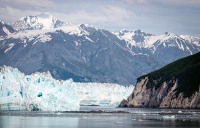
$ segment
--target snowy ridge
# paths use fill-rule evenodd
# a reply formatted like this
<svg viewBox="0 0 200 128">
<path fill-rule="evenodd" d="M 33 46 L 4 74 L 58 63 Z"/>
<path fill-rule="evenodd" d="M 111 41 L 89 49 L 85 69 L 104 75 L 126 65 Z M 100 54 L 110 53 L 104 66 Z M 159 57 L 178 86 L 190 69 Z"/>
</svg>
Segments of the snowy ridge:
<svg viewBox="0 0 200 128">
<path fill-rule="evenodd" d="M 179 49 L 183 51 L 187 51 L 188 49 L 190 52 L 189 46 L 187 46 L 191 44 L 190 43 L 186 41 L 179 36 L 172 33 L 166 33 L 164 34 L 153 38 L 151 37 L 149 41 L 150 42 L 151 42 L 149 46 L 148 47 L 152 50 L 153 54 L 161 44 L 164 47 L 174 47 Z M 191 51 L 190 53 L 192 55 Z"/>
<path fill-rule="evenodd" d="M 89 105 L 112 106 L 118 106 L 121 100 L 127 97 L 131 94 L 134 87 L 132 86 L 127 87 L 121 86 L 117 84 L 101 83 L 75 83 L 70 79 L 65 81 L 61 81 L 53 79 L 49 73 L 35 73 L 31 75 L 27 75 L 27 76 L 20 72 L 16 68 L 8 67 L 1 67 L 0 70 L 0 110 L 27 110 L 31 111 L 35 110 L 50 111 L 74 111 L 79 110 L 80 105 Z"/>
<path fill-rule="evenodd" d="M 120 33 L 116 32 L 112 33 L 116 35 L 117 35 L 118 38 L 123 39 L 129 43 L 131 45 L 136 45 L 136 43 L 133 39 L 132 41 L 132 36 L 136 35 L 135 34 L 133 31 L 129 31 L 125 29 L 123 29 L 118 32 Z"/>
<path fill-rule="evenodd" d="M 113 33 L 118 36 L 117 37 L 121 39 L 126 41 L 127 43 L 127 45 L 135 46 L 144 47 L 146 48 L 152 44 L 152 41 L 146 41 L 151 39 L 149 38 L 151 37 L 155 37 L 154 35 L 147 33 L 144 32 L 140 30 L 133 31 L 125 30 L 127 29 L 123 29 L 118 32 Z"/>
<path fill-rule="evenodd" d="M 186 35 L 180 35 L 180 37 L 188 41 L 189 42 L 190 42 L 200 47 L 200 38 L 199 37 L 195 37 Z"/>
<path fill-rule="evenodd" d="M 141 30 L 134 31 L 130 31 L 125 29 L 121 30 L 118 32 L 113 33 L 119 37 L 119 38 L 124 40 L 129 44 L 133 46 L 143 47 L 144 48 L 149 48 L 153 46 L 156 42 L 156 41 L 161 40 L 163 42 L 168 39 L 176 37 L 176 35 L 175 34 L 166 32 L 165 34 L 159 35 L 156 36 L 156 35 L 149 34 L 141 31 Z"/>
<path fill-rule="evenodd" d="M 86 37 L 90 34 L 87 30 L 88 28 L 92 29 L 91 28 L 98 30 L 97 28 L 87 25 L 86 26 L 88 27 L 83 27 L 83 24 L 80 25 L 66 24 L 64 25 L 63 25 L 53 29 L 39 30 L 23 30 L 19 31 L 16 33 L 11 33 L 6 37 L 0 37 L 0 40 L 9 39 L 20 39 L 21 41 L 21 43 L 26 44 L 30 42 L 34 41 L 33 45 L 37 43 L 38 42 L 43 42 L 43 43 L 51 41 L 51 39 L 52 39 L 50 34 L 52 33 L 56 33 L 58 31 L 63 31 L 63 32 L 68 34 L 71 35 L 81 36 L 85 36 L 86 40 L 89 40 L 91 42 L 95 42 L 88 37 Z"/>
<path fill-rule="evenodd" d="M 179 49 L 183 51 L 189 51 L 191 56 L 193 53 L 191 47 L 193 47 L 193 49 L 198 49 L 200 50 L 198 47 L 200 47 L 200 38 L 196 37 L 180 35 L 180 36 L 173 33 L 169 33 L 167 32 L 161 35 L 154 35 L 146 33 L 145 33 L 140 30 L 134 31 L 122 30 L 118 32 L 113 33 L 115 34 L 121 39 L 126 41 L 127 43 L 127 47 L 133 46 L 137 47 L 150 49 L 153 54 L 154 54 L 158 47 L 159 47 L 162 45 L 164 47 L 174 47 Z M 195 46 L 190 46 L 193 45 Z M 197 47 L 195 47 L 196 45 Z"/>
</svg>

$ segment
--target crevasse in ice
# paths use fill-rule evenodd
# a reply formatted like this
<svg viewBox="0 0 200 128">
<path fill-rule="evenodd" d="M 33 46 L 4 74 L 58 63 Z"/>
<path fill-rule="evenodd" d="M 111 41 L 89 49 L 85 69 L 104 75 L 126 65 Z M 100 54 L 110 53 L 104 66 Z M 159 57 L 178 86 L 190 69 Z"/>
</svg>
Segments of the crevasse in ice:
<svg viewBox="0 0 200 128">
<path fill-rule="evenodd" d="M 35 110 L 50 111 L 76 111 L 80 109 L 80 105 L 89 105 L 112 106 L 118 106 L 121 100 L 127 98 L 131 93 L 134 87 L 132 86 L 127 87 L 121 86 L 117 84 L 101 83 L 79 83 L 75 82 L 71 79 L 65 81 L 57 80 L 53 79 L 50 73 L 35 73 L 31 75 L 25 75 L 15 68 L 9 67 L 0 67 L 0 110 L 26 110 L 31 111 Z"/>
</svg>

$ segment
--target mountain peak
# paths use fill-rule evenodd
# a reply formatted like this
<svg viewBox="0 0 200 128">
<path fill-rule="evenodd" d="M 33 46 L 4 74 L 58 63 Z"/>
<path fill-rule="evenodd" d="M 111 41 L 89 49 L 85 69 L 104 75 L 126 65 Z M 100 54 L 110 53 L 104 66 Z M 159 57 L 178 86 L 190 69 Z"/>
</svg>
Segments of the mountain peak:
<svg viewBox="0 0 200 128">
<path fill-rule="evenodd" d="M 121 29 L 121 30 L 117 32 L 113 32 L 117 35 L 120 36 L 124 36 L 128 34 L 131 35 L 133 34 L 133 31 L 129 31 L 128 29 Z"/>
<path fill-rule="evenodd" d="M 169 36 L 176 36 L 176 34 L 168 32 L 165 32 L 164 35 Z"/>
<path fill-rule="evenodd" d="M 123 33 L 125 33 L 130 32 L 130 31 L 126 29 L 123 29 L 118 32 Z"/>
<path fill-rule="evenodd" d="M 98 29 L 92 25 L 88 24 L 80 24 L 79 26 L 83 29 L 90 29 L 88 28 L 93 29 Z"/>
<path fill-rule="evenodd" d="M 137 33 L 141 33 L 143 32 L 139 29 L 133 32 Z"/>
<path fill-rule="evenodd" d="M 16 28 L 18 30 L 43 30 L 52 29 L 63 25 L 65 23 L 63 22 L 58 20 L 51 15 L 47 13 L 41 13 L 41 14 L 34 16 L 30 15 L 30 16 L 23 17 L 19 20 L 13 24 L 14 28 Z"/>
<path fill-rule="evenodd" d="M 135 35 L 148 36 L 152 36 L 152 34 L 141 31 L 143 30 L 137 29 L 139 30 L 134 31 Z"/>
<path fill-rule="evenodd" d="M 95 31 L 99 29 L 91 25 L 87 24 L 82 24 L 80 25 L 79 25 L 82 30 L 83 28 L 83 30 L 88 32 L 91 33 L 95 32 Z"/>
</svg>

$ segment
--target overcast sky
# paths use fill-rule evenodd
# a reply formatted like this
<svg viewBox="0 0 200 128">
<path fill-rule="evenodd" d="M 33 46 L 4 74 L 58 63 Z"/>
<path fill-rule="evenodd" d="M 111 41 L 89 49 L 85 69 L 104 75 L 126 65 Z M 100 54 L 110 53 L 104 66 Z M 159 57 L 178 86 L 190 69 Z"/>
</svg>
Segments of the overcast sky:
<svg viewBox="0 0 200 128">
<path fill-rule="evenodd" d="M 0 0 L 0 19 L 7 22 L 12 23 L 17 20 L 24 16 L 31 15 L 36 15 L 42 12 L 52 14 L 56 18 L 60 20 L 74 24 L 78 24 L 85 23 L 94 25 L 94 26 L 110 30 L 111 31 L 116 31 L 124 28 L 129 30 L 133 30 L 140 29 L 143 31 L 155 34 L 161 34 L 165 32 L 171 32 L 177 34 L 185 34 L 197 36 L 200 36 L 200 0 Z"/>
</svg>

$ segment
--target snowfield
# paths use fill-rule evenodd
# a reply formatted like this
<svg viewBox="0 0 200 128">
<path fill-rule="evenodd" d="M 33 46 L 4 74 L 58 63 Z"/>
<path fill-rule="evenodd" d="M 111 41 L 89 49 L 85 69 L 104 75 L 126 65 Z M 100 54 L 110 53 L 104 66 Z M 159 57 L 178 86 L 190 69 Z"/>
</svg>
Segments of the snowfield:
<svg viewBox="0 0 200 128">
<path fill-rule="evenodd" d="M 45 111 L 78 111 L 81 105 L 93 105 L 108 106 L 112 106 L 117 107 L 122 99 L 126 99 L 132 92 L 135 86 L 124 87 L 126 86 L 121 86 L 117 84 L 101 83 L 77 83 L 70 79 L 65 81 L 57 80 L 53 79 L 49 72 L 45 73 L 35 73 L 31 75 L 25 75 L 15 68 L 5 66 L 0 68 L 0 110 L 23 110 L 34 111 L 38 110 Z"/>
</svg>

